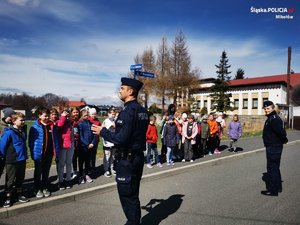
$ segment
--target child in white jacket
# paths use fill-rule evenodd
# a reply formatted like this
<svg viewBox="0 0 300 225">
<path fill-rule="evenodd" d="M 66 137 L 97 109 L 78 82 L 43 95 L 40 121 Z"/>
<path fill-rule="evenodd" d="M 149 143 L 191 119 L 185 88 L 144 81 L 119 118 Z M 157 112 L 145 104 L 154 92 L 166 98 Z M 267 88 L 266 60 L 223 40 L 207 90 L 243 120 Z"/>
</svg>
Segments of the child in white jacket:
<svg viewBox="0 0 300 225">
<path fill-rule="evenodd" d="M 191 113 L 188 117 L 187 121 L 183 123 L 182 132 L 182 143 L 184 143 L 184 157 L 182 160 L 182 162 L 188 161 L 193 162 L 193 145 L 196 144 L 196 137 L 198 132 L 198 128 L 197 124 L 194 119 L 194 117 Z"/>
</svg>

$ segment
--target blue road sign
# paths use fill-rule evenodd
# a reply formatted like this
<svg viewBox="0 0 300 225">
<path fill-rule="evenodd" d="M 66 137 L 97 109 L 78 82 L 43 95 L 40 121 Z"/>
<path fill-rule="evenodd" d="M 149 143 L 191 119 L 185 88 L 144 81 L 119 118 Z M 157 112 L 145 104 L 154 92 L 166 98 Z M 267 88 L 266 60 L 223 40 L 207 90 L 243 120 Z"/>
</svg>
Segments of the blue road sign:
<svg viewBox="0 0 300 225">
<path fill-rule="evenodd" d="M 156 76 L 152 73 L 148 72 L 142 72 L 138 75 L 150 78 L 154 78 Z"/>
<path fill-rule="evenodd" d="M 142 64 L 134 64 L 136 65 L 131 65 L 130 68 L 130 70 L 138 70 L 142 69 Z"/>
</svg>

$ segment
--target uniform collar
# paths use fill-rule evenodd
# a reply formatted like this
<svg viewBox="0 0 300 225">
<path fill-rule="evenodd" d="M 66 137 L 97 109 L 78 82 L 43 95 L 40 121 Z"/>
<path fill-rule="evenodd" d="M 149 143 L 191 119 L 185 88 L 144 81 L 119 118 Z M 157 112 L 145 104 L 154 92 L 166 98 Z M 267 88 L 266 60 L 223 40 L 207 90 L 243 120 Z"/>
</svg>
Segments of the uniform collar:
<svg viewBox="0 0 300 225">
<path fill-rule="evenodd" d="M 268 117 L 268 118 L 272 116 L 277 114 L 275 110 L 266 116 Z"/>
<path fill-rule="evenodd" d="M 125 104 L 124 102 L 124 106 L 128 106 L 127 105 L 137 101 L 138 100 L 134 99 L 129 101 L 128 100 Z"/>
</svg>

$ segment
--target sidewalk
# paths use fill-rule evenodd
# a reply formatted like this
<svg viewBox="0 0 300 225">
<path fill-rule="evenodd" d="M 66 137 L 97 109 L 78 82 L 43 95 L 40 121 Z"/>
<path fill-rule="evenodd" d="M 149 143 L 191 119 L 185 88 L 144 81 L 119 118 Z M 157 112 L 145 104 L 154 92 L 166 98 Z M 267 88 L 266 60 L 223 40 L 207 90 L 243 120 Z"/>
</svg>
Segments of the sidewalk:
<svg viewBox="0 0 300 225">
<path fill-rule="evenodd" d="M 0 189 L 1 190 L 0 197 L 0 218 L 10 217 L 17 214 L 33 210 L 41 207 L 45 207 L 71 201 L 93 195 L 97 193 L 105 191 L 112 188 L 116 188 L 114 177 L 108 178 L 103 175 L 102 159 L 97 161 L 97 171 L 92 175 L 93 181 L 92 183 L 78 184 L 74 184 L 72 188 L 67 190 L 59 190 L 57 186 L 56 173 L 56 166 L 51 166 L 50 177 L 51 185 L 50 190 L 53 194 L 47 198 L 38 199 L 34 196 L 32 186 L 33 188 L 33 169 L 27 169 L 24 186 L 26 190 L 26 195 L 31 201 L 27 203 L 22 203 L 16 202 L 11 208 L 2 208 L 4 200 L 4 180 L 5 174 L 3 174 L 0 183 L 1 184 Z M 240 156 L 254 152 L 264 150 L 262 139 L 261 137 L 255 137 L 251 138 L 240 139 L 238 143 L 239 149 L 240 151 L 236 153 L 226 151 L 229 141 L 221 141 L 222 154 L 219 154 L 197 159 L 192 163 L 188 162 L 183 163 L 179 162 L 175 163 L 175 166 L 168 166 L 164 163 L 162 168 L 155 166 L 151 169 L 147 168 L 145 164 L 143 175 L 143 181 L 150 179 L 154 176 L 166 176 L 173 172 L 174 173 L 179 170 L 189 167 L 205 164 L 214 163 L 217 161 L 229 158 Z M 289 143 L 296 141 L 300 143 L 300 131 L 292 131 L 288 133 Z"/>
</svg>

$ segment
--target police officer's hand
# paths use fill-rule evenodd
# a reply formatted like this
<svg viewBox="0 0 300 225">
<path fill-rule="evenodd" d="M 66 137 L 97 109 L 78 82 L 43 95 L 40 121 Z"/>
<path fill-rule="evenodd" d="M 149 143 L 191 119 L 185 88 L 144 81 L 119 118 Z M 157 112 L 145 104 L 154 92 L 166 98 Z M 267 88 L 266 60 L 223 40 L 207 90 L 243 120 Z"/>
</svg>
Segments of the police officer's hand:
<svg viewBox="0 0 300 225">
<path fill-rule="evenodd" d="M 94 134 L 95 134 L 99 135 L 102 129 L 102 128 L 103 127 L 99 126 L 93 124 L 91 128 L 91 129 L 93 133 Z"/>
</svg>

